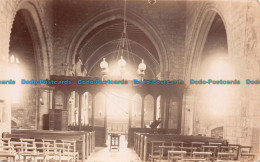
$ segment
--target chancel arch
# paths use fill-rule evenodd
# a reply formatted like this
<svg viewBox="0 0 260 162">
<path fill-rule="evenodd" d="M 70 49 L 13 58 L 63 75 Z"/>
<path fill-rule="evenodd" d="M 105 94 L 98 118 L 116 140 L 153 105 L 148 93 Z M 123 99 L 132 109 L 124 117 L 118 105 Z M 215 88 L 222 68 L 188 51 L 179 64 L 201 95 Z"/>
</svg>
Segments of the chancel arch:
<svg viewBox="0 0 260 162">
<path fill-rule="evenodd" d="M 67 57 L 67 63 L 70 59 L 74 63 L 75 57 L 79 57 L 80 50 L 82 50 L 83 45 L 87 43 L 87 44 L 91 42 L 90 39 L 94 40 L 92 36 L 90 36 L 94 34 L 96 36 L 103 33 L 99 30 L 112 30 L 116 31 L 115 24 L 117 27 L 121 27 L 117 25 L 118 22 L 122 21 L 123 17 L 122 13 L 123 13 L 121 9 L 113 9 L 100 14 L 84 25 L 83 25 L 79 31 L 73 39 L 68 52 Z M 162 41 L 159 35 L 153 27 L 146 21 L 142 18 L 133 13 L 135 12 L 127 11 L 127 19 L 129 27 L 134 26 L 133 30 L 144 34 L 144 35 L 150 42 L 150 49 L 154 48 L 152 53 L 155 54 L 155 57 L 158 57 L 158 63 L 154 65 L 156 65 L 156 73 L 159 73 L 159 71 L 168 71 L 168 64 L 166 50 Z M 122 27 L 118 34 L 114 34 L 113 37 L 119 34 L 119 38 L 122 31 Z M 88 49 L 88 53 L 83 51 L 83 55 L 90 54 Z M 106 25 L 106 23 L 109 27 L 102 28 L 100 27 Z M 84 61 L 86 56 L 80 56 Z M 139 25 L 144 23 L 146 25 Z M 91 23 L 90 27 L 87 26 Z M 112 23 L 116 21 L 117 23 Z"/>
<path fill-rule="evenodd" d="M 258 109 L 260 104 L 259 86 L 245 83 L 246 79 L 259 80 L 260 20 L 259 4 L 256 0 L 196 1 L 184 0 L 178 1 L 142 0 L 138 1 L 128 0 L 97 0 L 0 0 L 0 47 L 2 54 L 0 60 L 0 135 L 8 138 L 0 138 L 0 146 L 3 140 L 11 141 L 12 149 L 18 150 L 12 154 L 1 154 L 0 160 L 11 160 L 1 156 L 19 157 L 19 147 L 12 145 L 19 138 L 23 140 L 41 142 L 45 146 L 45 139 L 52 141 L 47 149 L 63 149 L 61 157 L 67 156 L 64 146 L 73 146 L 73 155 L 77 155 L 80 161 L 156 161 L 151 154 L 156 148 L 153 144 L 158 142 L 167 147 L 177 144 L 184 145 L 183 150 L 184 158 L 200 158 L 196 154 L 211 156 L 210 161 L 228 160 L 237 161 L 247 161 L 259 154 L 259 124 L 260 117 Z M 225 83 L 216 84 L 194 85 L 190 81 L 209 80 Z M 118 152 L 107 151 L 113 141 L 120 136 Z M 31 158 L 49 158 L 47 151 L 40 151 L 46 148 L 38 148 L 40 155 L 30 154 Z M 16 80 L 16 85 L 1 85 L 6 78 Z M 240 84 L 224 85 L 228 81 L 239 80 Z M 48 84 L 33 82 L 48 79 Z M 234 154 L 219 148 L 224 148 L 238 152 Z M 24 79 L 24 85 L 19 86 L 20 79 Z M 162 159 L 168 159 L 166 151 Z M 70 161 L 78 161 L 72 155 Z M 172 83 L 177 80 L 176 84 L 168 84 L 168 79 Z M 119 155 L 120 159 L 114 159 L 114 155 Z M 203 151 L 207 148 L 217 149 Z M 150 85 L 149 81 L 157 81 Z M 195 147 L 197 151 L 189 151 Z M 201 159 L 188 159 L 194 161 Z M 20 96 L 20 102 L 16 103 Z"/>
</svg>

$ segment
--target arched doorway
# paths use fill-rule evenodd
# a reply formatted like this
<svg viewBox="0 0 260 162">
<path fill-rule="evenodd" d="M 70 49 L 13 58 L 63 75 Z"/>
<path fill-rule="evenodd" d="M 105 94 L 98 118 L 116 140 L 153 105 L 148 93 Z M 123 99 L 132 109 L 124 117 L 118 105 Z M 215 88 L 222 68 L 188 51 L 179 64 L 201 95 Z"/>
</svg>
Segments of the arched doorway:
<svg viewBox="0 0 260 162">
<path fill-rule="evenodd" d="M 194 116 L 193 123 L 194 129 L 193 134 L 198 134 L 212 136 L 211 129 L 213 130 L 212 125 L 219 127 L 224 125 L 226 114 L 228 109 L 231 105 L 230 101 L 232 97 L 233 93 L 235 89 L 232 85 L 220 84 L 208 84 L 199 86 L 196 93 Z M 232 70 L 232 64 L 229 60 L 228 53 L 228 49 L 227 36 L 225 27 L 224 23 L 219 14 L 215 14 L 204 45 L 201 54 L 199 58 L 200 65 L 198 67 L 198 78 L 208 81 L 209 80 L 220 81 L 235 80 L 234 74 Z M 219 133 L 223 138 L 224 134 L 223 131 Z"/>
<path fill-rule="evenodd" d="M 12 107 L 12 117 L 19 121 L 19 124 L 15 125 L 12 125 L 12 128 L 37 129 L 37 118 L 38 108 L 41 103 L 39 102 L 40 94 L 39 90 L 35 88 L 31 88 L 34 86 L 24 85 L 21 84 L 21 79 L 24 79 L 28 81 L 35 80 L 39 79 L 40 67 L 37 61 L 40 58 L 36 51 L 36 46 L 30 28 L 26 22 L 26 19 L 30 19 L 28 11 L 24 10 L 19 10 L 16 14 L 11 32 L 9 54 L 9 62 L 11 62 L 13 70 L 12 78 L 15 76 L 17 83 L 14 88 L 11 107 Z"/>
<path fill-rule="evenodd" d="M 21 85 L 22 81 L 21 79 L 28 81 L 43 79 L 48 79 L 51 72 L 50 64 L 50 59 L 51 59 L 49 47 L 47 44 L 44 30 L 42 25 L 40 16 L 34 3 L 25 2 L 21 1 L 18 5 L 14 17 L 10 36 L 9 55 L 9 60 L 11 71 L 10 77 L 14 77 L 16 81 L 16 86 L 14 86 L 11 93 L 14 95 L 12 95 L 13 101 L 11 106 L 12 108 L 12 118 L 16 121 L 22 121 L 12 128 L 42 129 L 49 129 L 48 116 L 50 106 L 51 108 L 52 93 L 50 89 L 46 87 L 36 86 L 26 83 Z"/>
</svg>

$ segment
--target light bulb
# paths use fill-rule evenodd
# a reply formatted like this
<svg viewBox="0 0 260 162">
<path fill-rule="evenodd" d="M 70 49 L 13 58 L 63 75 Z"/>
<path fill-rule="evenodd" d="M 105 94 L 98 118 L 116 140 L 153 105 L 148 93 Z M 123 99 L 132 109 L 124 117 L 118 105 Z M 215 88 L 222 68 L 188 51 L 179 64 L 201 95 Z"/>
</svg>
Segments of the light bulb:
<svg viewBox="0 0 260 162">
<path fill-rule="evenodd" d="M 121 56 L 121 58 L 118 62 L 119 67 L 122 68 L 126 66 L 126 62 L 123 58 L 123 56 Z"/>
<path fill-rule="evenodd" d="M 108 68 L 108 64 L 105 59 L 104 57 L 103 60 L 100 64 L 100 67 L 103 69 L 107 69 Z"/>
<path fill-rule="evenodd" d="M 144 64 L 144 60 L 141 60 L 143 61 L 139 64 L 138 69 L 141 71 L 145 71 L 146 69 L 146 65 Z"/>
</svg>

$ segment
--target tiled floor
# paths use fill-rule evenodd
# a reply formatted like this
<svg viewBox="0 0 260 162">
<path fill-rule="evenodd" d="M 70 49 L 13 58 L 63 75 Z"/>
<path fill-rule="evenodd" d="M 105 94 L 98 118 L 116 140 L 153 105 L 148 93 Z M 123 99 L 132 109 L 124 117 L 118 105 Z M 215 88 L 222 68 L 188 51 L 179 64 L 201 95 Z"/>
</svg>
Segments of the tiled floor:
<svg viewBox="0 0 260 162">
<path fill-rule="evenodd" d="M 119 151 L 115 150 L 109 151 L 110 136 L 109 138 L 108 136 L 107 145 L 109 147 L 97 147 L 95 148 L 95 152 L 90 155 L 90 157 L 88 157 L 87 162 L 137 162 L 141 161 L 136 153 L 133 149 L 127 148 L 127 143 L 124 136 L 121 136 L 120 139 L 120 147 Z"/>
</svg>

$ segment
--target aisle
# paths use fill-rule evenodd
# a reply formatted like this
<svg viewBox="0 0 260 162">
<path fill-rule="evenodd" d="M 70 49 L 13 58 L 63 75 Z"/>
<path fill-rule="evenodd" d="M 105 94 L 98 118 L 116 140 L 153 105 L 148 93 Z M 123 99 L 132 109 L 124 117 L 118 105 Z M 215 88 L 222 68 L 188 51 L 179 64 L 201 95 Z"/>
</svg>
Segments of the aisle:
<svg viewBox="0 0 260 162">
<path fill-rule="evenodd" d="M 120 151 L 118 152 L 117 150 L 109 151 L 109 147 L 110 140 L 107 140 L 107 145 L 108 147 L 97 147 L 95 148 L 95 152 L 90 155 L 90 157 L 88 157 L 87 162 L 139 162 L 141 161 L 138 156 L 134 150 L 126 147 L 127 145 L 127 143 L 124 136 L 121 136 L 120 139 Z"/>
<path fill-rule="evenodd" d="M 140 161 L 138 156 L 137 155 L 134 150 L 127 148 L 121 148 L 119 152 L 115 151 L 109 151 L 109 148 L 99 147 L 100 148 L 96 148 L 95 154 L 94 152 L 87 160 L 87 162 L 138 162 Z"/>
</svg>

